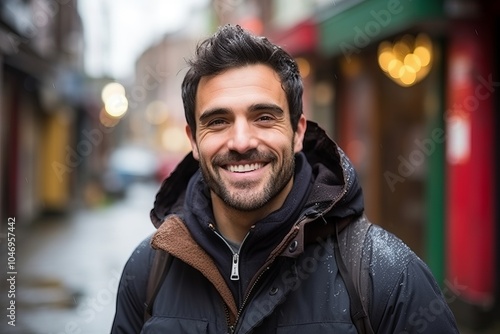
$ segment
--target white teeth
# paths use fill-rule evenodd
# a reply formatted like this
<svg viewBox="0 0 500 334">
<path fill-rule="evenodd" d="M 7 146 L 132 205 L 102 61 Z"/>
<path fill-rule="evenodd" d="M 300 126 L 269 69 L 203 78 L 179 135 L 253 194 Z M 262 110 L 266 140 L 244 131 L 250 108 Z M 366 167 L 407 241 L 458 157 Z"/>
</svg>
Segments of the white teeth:
<svg viewBox="0 0 500 334">
<path fill-rule="evenodd" d="M 228 165 L 227 169 L 231 172 L 249 172 L 260 168 L 264 166 L 263 165 L 262 163 L 252 163 L 254 164 L 236 165 Z"/>
</svg>

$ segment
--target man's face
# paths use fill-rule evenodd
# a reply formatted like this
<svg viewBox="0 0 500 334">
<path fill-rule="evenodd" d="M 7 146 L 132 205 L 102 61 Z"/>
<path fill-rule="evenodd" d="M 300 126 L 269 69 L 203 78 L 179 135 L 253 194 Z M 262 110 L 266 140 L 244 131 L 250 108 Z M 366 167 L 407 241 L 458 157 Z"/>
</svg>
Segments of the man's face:
<svg viewBox="0 0 500 334">
<path fill-rule="evenodd" d="M 292 186 L 294 169 L 294 154 L 302 149 L 302 142 L 306 126 L 305 116 L 301 116 L 296 133 L 292 130 L 287 100 L 278 76 L 270 67 L 260 64 L 231 69 L 217 75 L 202 78 L 198 86 L 195 109 L 196 133 L 195 140 L 188 126 L 186 130 L 191 141 L 194 156 L 199 162 L 205 180 L 214 194 L 227 206 L 240 211 L 252 211 L 267 207 L 281 206 Z"/>
</svg>

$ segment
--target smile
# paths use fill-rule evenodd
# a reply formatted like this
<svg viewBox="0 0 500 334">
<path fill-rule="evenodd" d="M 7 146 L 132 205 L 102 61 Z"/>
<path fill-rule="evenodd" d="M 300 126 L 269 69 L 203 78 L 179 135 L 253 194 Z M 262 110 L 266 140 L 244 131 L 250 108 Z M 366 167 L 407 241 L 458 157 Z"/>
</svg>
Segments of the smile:
<svg viewBox="0 0 500 334">
<path fill-rule="evenodd" d="M 231 165 L 226 165 L 226 170 L 230 171 L 231 172 L 241 173 L 250 172 L 261 168 L 266 164 L 262 163 L 253 163 L 251 164 Z"/>
</svg>

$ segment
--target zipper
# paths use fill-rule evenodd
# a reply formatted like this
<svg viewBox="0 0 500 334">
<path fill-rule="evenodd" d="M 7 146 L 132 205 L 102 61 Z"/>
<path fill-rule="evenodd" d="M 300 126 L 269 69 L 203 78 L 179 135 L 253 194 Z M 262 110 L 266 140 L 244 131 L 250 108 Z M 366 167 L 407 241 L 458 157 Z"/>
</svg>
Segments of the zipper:
<svg viewBox="0 0 500 334">
<path fill-rule="evenodd" d="M 235 280 L 239 280 L 239 253 L 235 253 L 237 252 L 233 253 L 232 264 L 231 274 L 230 279 L 234 281 Z"/>
<path fill-rule="evenodd" d="M 224 304 L 224 306 L 226 317 L 226 322 L 228 326 L 228 334 L 234 334 L 235 330 L 235 326 L 233 325 L 231 325 L 230 316 L 228 308 L 226 304 Z"/>
<path fill-rule="evenodd" d="M 232 254 L 230 279 L 233 281 L 237 281 L 240 279 L 239 272 L 239 251 L 235 252 L 231 246 L 227 241 L 215 228 L 213 224 L 209 224 L 209 228 L 225 243 L 231 252 Z M 250 230 L 245 236 L 243 240 L 240 245 L 240 250 L 253 228 L 253 225 Z"/>
<path fill-rule="evenodd" d="M 239 280 L 239 251 L 235 252 L 231 246 L 227 241 L 222 235 L 221 233 L 217 231 L 214 225 L 210 223 L 209 227 L 228 247 L 232 254 L 232 258 L 230 279 L 234 281 Z M 224 304 L 225 311 L 226 315 L 226 320 L 228 327 L 228 334 L 234 334 L 235 332 L 237 320 L 239 316 L 239 311 L 233 324 L 231 322 L 228 307 Z M 248 233 L 245 236 L 243 240 L 240 245 L 240 251 L 242 246 L 252 230 L 253 230 L 254 226 L 252 226 Z"/>
<path fill-rule="evenodd" d="M 235 322 L 233 326 L 234 329 L 236 324 L 237 324 L 241 314 L 254 288 L 260 280 L 260 279 L 264 274 L 270 268 L 268 264 L 259 274 L 253 283 L 245 296 L 245 297 L 240 307 L 236 316 Z"/>
<path fill-rule="evenodd" d="M 235 330 L 242 312 L 246 305 L 250 297 L 252 292 L 259 282 L 261 278 L 270 268 L 270 266 L 275 260 L 279 256 L 275 255 L 267 261 L 261 269 L 257 276 L 253 281 L 250 286 L 245 296 L 236 316 L 236 318 L 233 325 L 228 325 L 232 333 Z M 294 228 L 294 232 L 287 238 L 287 242 L 283 243 L 282 247 L 280 249 L 276 254 L 280 254 L 284 248 L 288 247 L 288 240 L 293 239 L 297 234 L 299 230 L 298 223 L 307 217 L 304 217 L 298 221 Z"/>
</svg>

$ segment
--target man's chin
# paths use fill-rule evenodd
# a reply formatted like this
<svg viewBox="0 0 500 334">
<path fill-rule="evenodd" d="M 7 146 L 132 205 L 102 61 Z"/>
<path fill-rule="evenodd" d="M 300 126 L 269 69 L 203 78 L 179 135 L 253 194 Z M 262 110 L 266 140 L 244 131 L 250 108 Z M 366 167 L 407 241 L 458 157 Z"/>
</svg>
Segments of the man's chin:
<svg viewBox="0 0 500 334">
<path fill-rule="evenodd" d="M 266 205 L 267 199 L 263 197 L 263 192 L 256 193 L 254 192 L 243 192 L 245 193 L 240 192 L 237 195 L 233 194 L 229 196 L 225 196 L 224 201 L 228 206 L 235 210 L 246 212 L 248 212 L 260 209 Z"/>
<path fill-rule="evenodd" d="M 226 203 L 231 209 L 239 212 L 248 213 L 254 212 L 263 208 L 264 206 L 260 204 L 249 203 L 247 202 L 243 203 L 239 202 L 240 203 Z"/>
<path fill-rule="evenodd" d="M 224 183 L 226 191 L 232 195 L 230 196 L 248 196 L 245 193 L 249 195 L 262 193 L 262 187 L 263 179 L 257 180 L 252 180 L 226 181 Z"/>
</svg>

